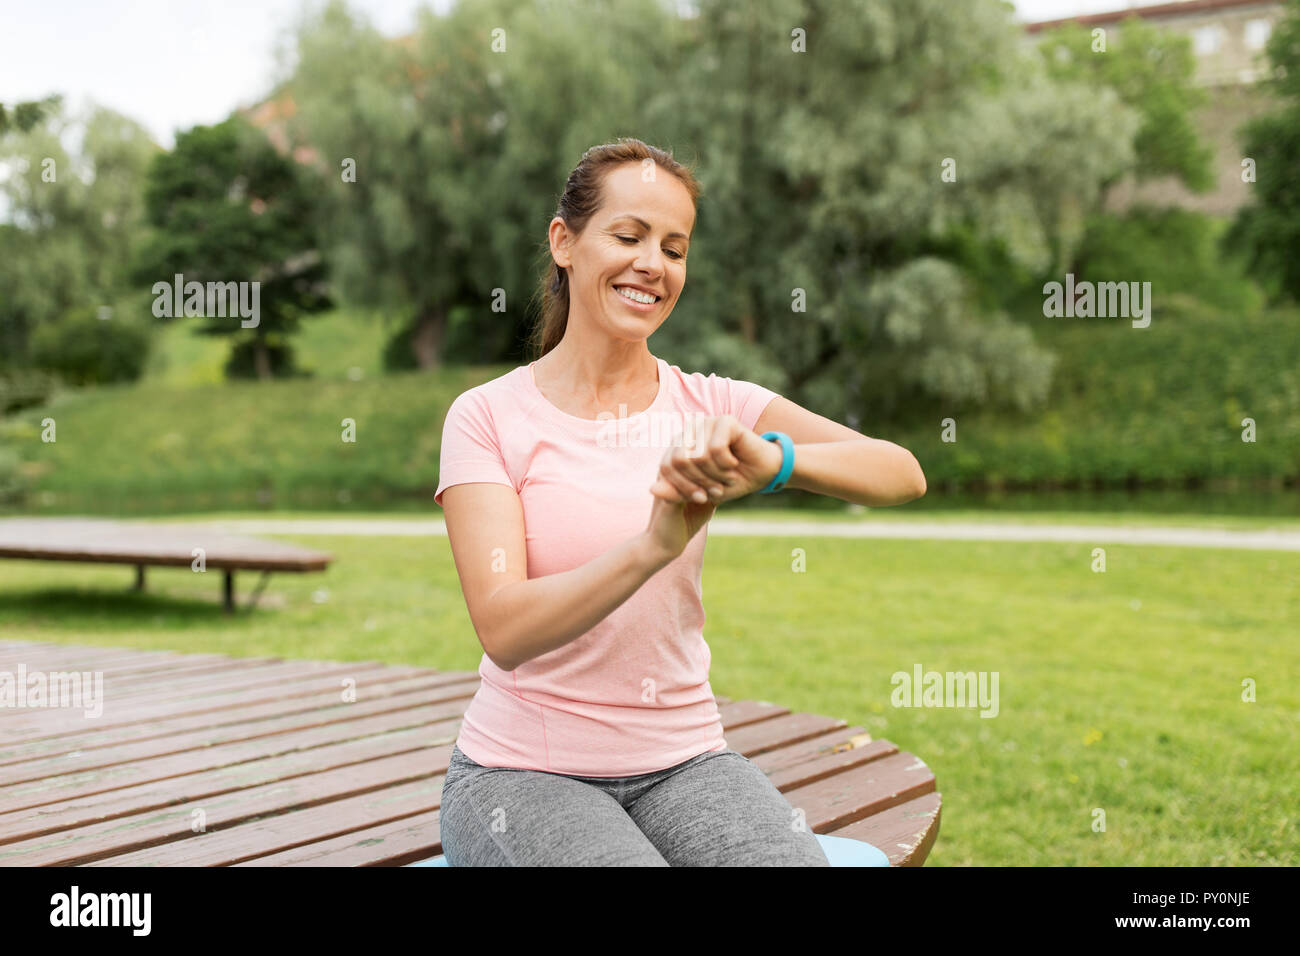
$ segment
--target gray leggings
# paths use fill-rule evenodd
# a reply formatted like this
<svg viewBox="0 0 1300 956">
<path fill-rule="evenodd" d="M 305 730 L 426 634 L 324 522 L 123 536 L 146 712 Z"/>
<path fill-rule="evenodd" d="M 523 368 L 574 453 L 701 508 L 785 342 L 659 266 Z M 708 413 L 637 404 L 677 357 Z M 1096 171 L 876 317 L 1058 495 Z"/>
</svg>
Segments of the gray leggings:
<svg viewBox="0 0 1300 956">
<path fill-rule="evenodd" d="M 663 770 L 627 777 L 586 777 L 531 770 L 484 767 L 469 759 L 454 745 L 441 799 L 440 826 L 444 857 L 450 866 L 830 866 L 813 831 L 801 827 L 790 803 L 758 767 L 731 748 L 705 753 Z"/>
</svg>

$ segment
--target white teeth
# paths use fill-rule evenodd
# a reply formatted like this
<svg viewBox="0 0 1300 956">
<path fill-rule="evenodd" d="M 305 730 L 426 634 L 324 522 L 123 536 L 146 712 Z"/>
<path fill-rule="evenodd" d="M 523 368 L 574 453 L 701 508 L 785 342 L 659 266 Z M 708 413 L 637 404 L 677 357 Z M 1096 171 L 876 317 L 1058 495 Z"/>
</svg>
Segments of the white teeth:
<svg viewBox="0 0 1300 956">
<path fill-rule="evenodd" d="M 624 297 L 643 304 L 651 304 L 658 300 L 654 296 L 624 287 L 615 287 L 617 292 Z"/>
</svg>

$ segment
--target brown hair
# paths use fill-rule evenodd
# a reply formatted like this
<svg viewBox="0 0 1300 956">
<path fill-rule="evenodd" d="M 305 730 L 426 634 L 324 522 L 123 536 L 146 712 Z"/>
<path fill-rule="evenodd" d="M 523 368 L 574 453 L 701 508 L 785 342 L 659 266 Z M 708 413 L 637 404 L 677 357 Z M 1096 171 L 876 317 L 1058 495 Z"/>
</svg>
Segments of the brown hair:
<svg viewBox="0 0 1300 956">
<path fill-rule="evenodd" d="M 700 186 L 691 169 L 675 160 L 670 152 L 651 146 L 636 138 L 625 137 L 612 144 L 594 146 L 587 150 L 569 176 L 554 215 L 560 217 L 574 234 L 580 234 L 603 201 L 604 176 L 613 168 L 627 162 L 641 163 L 648 159 L 678 178 L 690 194 L 693 205 L 699 200 Z M 566 328 L 570 302 L 567 271 L 559 266 L 549 252 L 549 237 L 542 242 L 544 258 L 550 261 L 533 298 L 541 298 L 541 315 L 529 340 L 534 360 L 545 355 L 561 341 Z"/>
</svg>

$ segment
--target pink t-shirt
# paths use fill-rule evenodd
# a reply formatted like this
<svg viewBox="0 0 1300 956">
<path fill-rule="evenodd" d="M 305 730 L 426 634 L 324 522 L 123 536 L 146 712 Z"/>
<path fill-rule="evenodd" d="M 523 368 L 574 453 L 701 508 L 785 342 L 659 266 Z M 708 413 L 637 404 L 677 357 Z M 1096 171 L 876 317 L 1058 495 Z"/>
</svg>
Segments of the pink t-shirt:
<svg viewBox="0 0 1300 956">
<path fill-rule="evenodd" d="M 720 717 L 708 679 L 712 653 L 704 639 L 701 576 L 707 523 L 680 554 L 586 634 L 507 673 L 483 655 L 479 669 L 481 683 L 465 714 L 456 745 L 470 759 L 484 766 L 529 769 L 584 776 L 621 777 L 657 771 L 725 746 Z M 524 516 L 529 579 L 577 568 L 646 529 L 653 504 L 651 487 L 666 450 L 695 417 L 733 416 L 750 429 L 777 393 L 755 383 L 681 371 L 658 357 L 659 391 L 651 407 L 637 414 L 597 421 L 573 417 L 552 404 L 535 385 L 531 362 L 460 394 L 449 408 L 443 429 L 436 503 L 450 484 L 491 482 L 509 485 L 519 494 Z"/>
</svg>

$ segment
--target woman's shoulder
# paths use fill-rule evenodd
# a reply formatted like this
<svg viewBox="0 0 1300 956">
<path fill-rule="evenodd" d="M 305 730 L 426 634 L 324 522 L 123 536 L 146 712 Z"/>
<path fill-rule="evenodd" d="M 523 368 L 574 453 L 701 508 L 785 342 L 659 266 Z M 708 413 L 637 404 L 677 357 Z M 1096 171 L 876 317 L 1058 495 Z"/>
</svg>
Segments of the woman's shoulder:
<svg viewBox="0 0 1300 956">
<path fill-rule="evenodd" d="M 739 414 L 739 410 L 752 398 L 770 397 L 776 394 L 760 384 L 719 374 L 715 371 L 701 371 L 685 372 L 680 367 L 665 362 L 670 371 L 675 387 L 687 405 L 712 415 Z"/>
<path fill-rule="evenodd" d="M 525 393 L 523 376 L 530 375 L 528 365 L 522 365 L 464 390 L 457 395 L 452 404 L 472 405 L 493 404 L 505 399 L 509 399 Z"/>
</svg>

